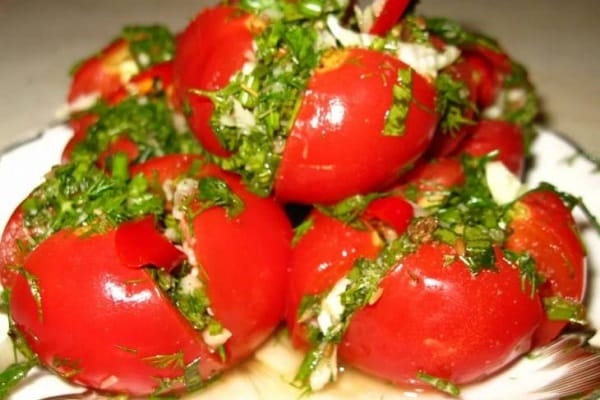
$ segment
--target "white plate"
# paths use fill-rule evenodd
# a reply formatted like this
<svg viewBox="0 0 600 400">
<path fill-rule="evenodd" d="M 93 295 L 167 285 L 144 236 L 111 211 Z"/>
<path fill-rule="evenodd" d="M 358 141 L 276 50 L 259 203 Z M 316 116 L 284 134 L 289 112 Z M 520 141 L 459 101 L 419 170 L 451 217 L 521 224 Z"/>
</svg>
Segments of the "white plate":
<svg viewBox="0 0 600 400">
<path fill-rule="evenodd" d="M 188 396 L 188 398 L 209 399 L 299 399 L 300 393 L 288 383 L 301 359 L 301 355 L 292 350 L 284 337 L 272 340 L 259 350 L 253 358 L 233 371 L 201 393 Z M 551 183 L 561 190 L 580 196 L 594 215 L 600 216 L 600 172 L 597 165 L 582 155 L 578 148 L 558 134 L 546 129 L 540 129 L 540 133 L 533 146 L 534 164 L 527 174 L 526 181 L 532 187 L 543 181 Z M 62 149 L 72 134 L 67 127 L 61 125 L 46 130 L 37 138 L 8 150 L 0 156 L 0 185 L 3 189 L 0 198 L 0 227 L 4 227 L 13 210 L 32 189 L 43 180 L 43 176 L 51 167 L 59 162 Z M 530 395 L 555 377 L 550 373 L 566 375 L 574 370 L 545 369 L 545 365 L 529 358 L 524 358 L 511 368 L 478 385 L 463 388 L 461 398 L 466 400 L 547 399 L 544 394 Z M 419 394 L 403 391 L 354 371 L 344 371 L 338 382 L 327 389 L 308 397 L 312 399 L 414 399 L 439 399 L 444 397 L 437 394 Z M 580 210 L 575 210 L 575 216 L 582 230 L 582 236 L 588 250 L 588 264 L 590 268 L 588 309 L 592 327 L 600 327 L 600 272 L 600 236 L 590 227 L 589 222 Z M 37 369 L 20 388 L 11 396 L 10 400 L 35 400 L 66 393 L 81 392 L 83 389 L 70 387 L 59 379 Z M 2 318 L 0 333 L 0 368 L 9 363 L 12 354 L 9 341 L 6 337 L 6 318 Z M 590 342 L 600 347 L 600 338 L 597 334 Z M 596 356 L 595 363 L 600 364 Z"/>
</svg>

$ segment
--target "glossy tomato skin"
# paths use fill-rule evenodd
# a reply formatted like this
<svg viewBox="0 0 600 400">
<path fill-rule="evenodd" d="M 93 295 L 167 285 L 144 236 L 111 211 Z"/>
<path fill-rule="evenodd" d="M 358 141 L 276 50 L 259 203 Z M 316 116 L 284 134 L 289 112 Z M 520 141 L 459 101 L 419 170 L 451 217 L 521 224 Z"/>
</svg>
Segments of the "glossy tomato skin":
<svg viewBox="0 0 600 400">
<path fill-rule="evenodd" d="M 465 153 L 474 156 L 483 156 L 494 151 L 498 152 L 497 159 L 503 163 L 513 174 L 520 176 L 523 174 L 525 165 L 525 141 L 522 127 L 513 123 L 501 120 L 482 119 L 478 123 L 472 135 L 462 142 L 454 154 L 458 154 Z"/>
<path fill-rule="evenodd" d="M 475 277 L 461 261 L 447 263 L 447 257 L 455 254 L 454 249 L 444 244 L 423 244 L 415 253 L 406 257 L 381 283 L 382 295 L 377 303 L 358 312 L 353 319 L 339 349 L 341 359 L 360 369 L 393 382 L 414 384 L 418 373 L 422 372 L 460 384 L 480 379 L 497 371 L 520 355 L 530 350 L 532 336 L 544 314 L 538 298 L 530 296 L 530 292 L 522 289 L 520 272 L 504 261 L 497 262 L 497 271 L 484 271 Z"/>
<path fill-rule="evenodd" d="M 501 251 L 497 249 L 496 270 L 484 270 L 475 276 L 458 257 L 456 248 L 436 242 L 425 242 L 390 270 L 381 283 L 382 294 L 375 303 L 360 310 L 353 317 L 338 349 L 339 356 L 342 361 L 375 376 L 400 384 L 418 384 L 417 375 L 421 372 L 462 384 L 481 379 L 497 371 L 531 348 L 534 333 L 543 320 L 543 310 L 539 297 L 523 286 L 520 271 L 503 259 Z M 354 261 L 359 257 L 374 258 L 380 252 L 382 243 L 373 240 L 372 231 L 357 230 L 321 214 L 313 211 L 314 225 L 300 240 L 294 249 L 291 264 L 289 303 L 287 319 L 294 343 L 300 346 L 306 346 L 306 328 L 298 322 L 297 308 L 303 296 L 325 293 L 351 269 Z"/>
<path fill-rule="evenodd" d="M 20 274 L 14 280 L 10 311 L 16 324 L 44 365 L 72 381 L 102 391 L 142 396 L 153 394 L 161 382 L 173 382 L 164 393 L 178 393 L 184 389 L 179 379 L 191 364 L 197 361 L 199 377 L 208 379 L 240 362 L 266 340 L 283 318 L 288 263 L 292 230 L 283 209 L 272 199 L 257 197 L 246 190 L 237 176 L 228 174 L 192 155 L 169 155 L 132 167 L 132 173 L 144 173 L 158 189 L 169 180 L 183 175 L 200 179 L 207 177 L 222 179 L 243 202 L 244 209 L 234 216 L 228 215 L 225 209 L 217 206 L 192 214 L 194 219 L 182 221 L 182 229 L 193 227 L 184 238 L 200 269 L 214 316 L 233 336 L 225 343 L 225 360 L 203 341 L 201 333 L 195 330 L 159 288 L 144 267 L 153 266 L 168 272 L 179 266 L 185 256 L 155 228 L 153 216 L 125 222 L 114 229 L 96 234 L 63 230 L 50 236 L 27 256 L 24 267 L 30 277 L 29 282 Z"/>
<path fill-rule="evenodd" d="M 546 280 L 539 289 L 540 297 L 560 296 L 577 303 L 581 303 L 585 293 L 587 274 L 585 262 L 585 250 L 580 239 L 576 225 L 571 213 L 562 200 L 555 192 L 548 190 L 538 190 L 529 193 L 519 200 L 513 210 L 513 217 L 510 223 L 511 233 L 506 244 L 507 249 L 517 252 L 526 252 L 532 256 L 536 263 L 536 269 Z M 534 345 L 544 345 L 554 339 L 568 323 L 561 321 L 551 321 L 545 318 L 543 323 L 537 331 L 534 337 Z"/>
<path fill-rule="evenodd" d="M 422 160 L 415 167 L 402 177 L 401 183 L 405 186 L 410 185 L 415 185 L 418 191 L 439 191 L 453 187 L 464 183 L 464 171 L 460 161 L 456 158 L 445 157 L 441 158 L 428 160 Z"/>
<path fill-rule="evenodd" d="M 186 365 L 199 360 L 199 374 L 205 379 L 224 369 L 224 365 L 208 348 L 189 324 L 164 295 L 149 274 L 144 270 L 123 265 L 116 239 L 117 229 L 105 233 L 81 236 L 72 231 L 63 230 L 54 234 L 40 244 L 27 258 L 24 268 L 35 280 L 35 287 L 39 288 L 39 296 L 33 296 L 30 284 L 21 275 L 17 278 L 11 293 L 11 315 L 17 327 L 24 335 L 29 345 L 45 366 L 74 382 L 107 392 L 119 392 L 139 396 L 148 396 L 154 392 L 162 379 L 182 377 Z M 164 359 L 170 355 L 173 361 L 164 363 Z M 173 388 L 182 390 L 181 383 Z"/>
<path fill-rule="evenodd" d="M 297 323 L 298 317 L 298 307 L 303 296 L 319 294 L 329 289 L 343 276 L 351 269 L 355 260 L 360 257 L 373 259 L 377 256 L 383 244 L 372 230 L 357 230 L 314 209 L 308 216 L 312 221 L 312 225 L 309 231 L 305 233 L 295 246 L 293 250 L 290 265 L 289 289 L 287 297 L 288 301 L 286 313 L 287 323 L 294 343 L 300 346 L 306 344 L 305 327 Z"/>
<path fill-rule="evenodd" d="M 117 39 L 109 45 L 98 54 L 87 59 L 77 69 L 74 75 L 68 95 L 68 102 L 71 103 L 83 96 L 98 94 L 101 99 L 107 100 L 111 95 L 117 91 L 127 82 L 129 77 L 124 75 L 120 69 L 121 65 L 125 62 L 133 62 L 128 43 L 123 39 Z"/>
<path fill-rule="evenodd" d="M 504 78 L 501 72 L 493 68 L 493 65 L 483 57 L 475 53 L 470 53 L 466 52 L 463 56 L 466 61 L 470 66 L 474 74 L 475 82 L 477 90 L 476 94 L 477 104 L 480 109 L 483 109 L 492 105 L 495 101 L 501 88 Z"/>
<path fill-rule="evenodd" d="M 207 97 L 192 93 L 189 90 L 197 89 L 212 91 L 220 89 L 227 85 L 233 75 L 240 70 L 253 54 L 253 23 L 258 20 L 250 14 L 243 12 L 235 6 L 219 5 L 204 10 L 195 17 L 178 38 L 176 55 L 174 61 L 174 77 L 176 94 L 179 102 L 189 114 L 187 116 L 190 127 L 204 147 L 209 151 L 221 156 L 228 154 L 210 127 L 210 119 L 215 106 Z"/>
<path fill-rule="evenodd" d="M 464 171 L 462 164 L 457 158 L 445 157 L 429 160 L 421 159 L 414 168 L 404 175 L 400 181 L 392 190 L 393 193 L 399 193 L 410 198 L 413 202 L 422 207 L 430 206 L 439 201 L 450 188 L 463 184 L 465 180 Z"/>
<path fill-rule="evenodd" d="M 243 185 L 238 177 L 220 171 L 215 167 L 207 174 L 223 179 L 244 203 L 244 210 L 236 217 L 227 217 L 225 209 L 216 207 L 203 212 L 193 219 L 193 240 L 192 247 L 197 259 L 208 279 L 207 290 L 215 317 L 232 333 L 232 337 L 225 343 L 228 364 L 233 364 L 250 355 L 262 343 L 266 340 L 282 320 L 284 311 L 286 283 L 292 233 L 291 226 L 282 208 L 271 198 L 261 198 L 249 192 Z"/>
<path fill-rule="evenodd" d="M 20 204 L 12 213 L 5 227 L 0 240 L 0 283 L 4 289 L 11 289 L 18 274 L 15 268 L 22 265 L 28 252 L 29 242 L 30 238 L 27 230 L 24 225 L 24 213 Z"/>
<path fill-rule="evenodd" d="M 377 190 L 394 181 L 403 170 L 423 154 L 431 141 L 437 120 L 435 109 L 435 91 L 432 85 L 411 69 L 411 100 L 403 131 L 393 135 L 384 134 L 385 121 L 393 101 L 393 88 L 398 78 L 398 71 L 408 69 L 405 64 L 389 55 L 366 49 L 347 49 L 329 53 L 322 62 L 324 67 L 316 70 L 309 81 L 285 146 L 275 180 L 275 193 L 277 198 L 284 202 L 315 203 L 333 203 L 351 195 Z"/>
<path fill-rule="evenodd" d="M 372 201 L 359 218 L 365 229 L 357 229 L 323 213 L 317 209 L 313 209 L 306 219 L 310 222 L 310 229 L 302 235 L 293 248 L 290 264 L 289 289 L 288 287 L 286 318 L 294 343 L 299 346 L 305 345 L 305 327 L 298 323 L 298 307 L 303 296 L 319 294 L 329 289 L 343 276 L 350 271 L 357 258 L 375 259 L 385 244 L 381 236 L 384 230 L 391 229 L 397 234 L 405 231 L 414 215 L 413 206 L 400 196 L 386 196 Z"/>
<path fill-rule="evenodd" d="M 202 163 L 204 159 L 200 156 L 191 154 L 170 154 L 164 156 L 152 158 L 142 163 L 130 166 L 130 174 L 133 176 L 138 174 L 142 174 L 154 184 L 161 185 L 166 181 L 175 179 L 180 176 L 189 172 L 195 162 Z"/>
<path fill-rule="evenodd" d="M 214 165 L 206 164 L 197 172 L 197 178 L 212 177 L 223 180 L 242 201 L 245 207 L 239 215 L 228 216 L 225 208 L 215 207 L 202 211 L 191 220 L 182 221 L 183 231 L 191 224 L 192 230 L 187 236 L 188 243 L 207 282 L 207 291 L 215 317 L 233 335 L 225 344 L 228 365 L 232 365 L 251 354 L 272 332 L 283 318 L 287 272 L 292 234 L 291 226 L 281 206 L 271 198 L 261 198 L 249 192 L 243 185 L 239 177 L 224 172 Z M 160 182 L 175 178 L 190 171 L 192 164 L 200 160 L 197 156 L 183 155 L 170 155 L 151 160 L 133 168 L 133 173 L 141 173 Z"/>
</svg>

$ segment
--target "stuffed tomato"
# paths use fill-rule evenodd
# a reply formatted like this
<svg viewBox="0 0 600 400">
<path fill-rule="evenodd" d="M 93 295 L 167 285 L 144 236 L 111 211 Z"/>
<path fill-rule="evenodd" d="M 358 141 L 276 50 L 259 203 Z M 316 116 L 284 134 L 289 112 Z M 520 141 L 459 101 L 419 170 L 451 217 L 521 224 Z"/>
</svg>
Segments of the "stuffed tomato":
<svg viewBox="0 0 600 400">
<path fill-rule="evenodd" d="M 303 14 L 296 20 L 285 13 L 303 12 L 300 6 L 290 4 L 279 18 L 276 13 L 222 6 L 204 11 L 189 25 L 181 36 L 175 61 L 175 84 L 192 129 L 204 147 L 217 156 L 217 162 L 225 168 L 239 173 L 253 190 L 264 195 L 273 191 L 280 201 L 298 203 L 333 203 L 351 195 L 379 189 L 392 182 L 424 153 L 431 141 L 438 118 L 436 107 L 436 91 L 431 76 L 424 76 L 394 54 L 368 46 L 342 45 L 335 36 L 348 34 L 335 18 L 343 10 L 315 15 Z M 220 40 L 229 40 L 231 46 L 216 45 Z"/>
<path fill-rule="evenodd" d="M 287 320 L 294 344 L 308 351 L 295 379 L 313 391 L 336 379 L 338 357 L 341 362 L 400 385 L 431 385 L 456 395 L 460 385 L 480 380 L 498 371 L 535 347 L 549 342 L 570 322 L 581 323 L 585 282 L 584 253 L 567 202 L 551 188 L 542 187 L 506 202 L 499 202 L 489 180 L 485 159 L 467 158 L 462 165 L 453 162 L 432 165 L 413 177 L 410 190 L 347 200 L 343 203 L 314 211 L 305 222 L 292 254 Z M 427 196 L 426 208 L 415 206 L 405 196 L 417 200 Z"/>
<path fill-rule="evenodd" d="M 22 338 L 34 356 L 31 366 L 36 362 L 68 380 L 103 392 L 145 396 L 183 393 L 200 388 L 248 356 L 269 337 L 283 316 L 287 261 L 290 251 L 291 227 L 282 209 L 270 198 L 260 198 L 244 189 L 237 177 L 230 175 L 192 155 L 173 155 L 154 159 L 135 166 L 130 177 L 110 176 L 92 166 L 86 174 L 77 176 L 78 166 L 68 164 L 56 168 L 50 178 L 23 202 L 10 231 L 16 233 L 19 220 L 32 229 L 25 232 L 30 246 L 19 265 L 2 266 L 3 283 L 8 284 L 13 334 Z M 2 244 L 18 246 L 16 239 Z M 68 199 L 58 193 L 70 193 Z"/>
<path fill-rule="evenodd" d="M 89 98 L 107 100 L 116 92 L 122 90 L 132 77 L 154 65 L 170 61 L 173 57 L 175 46 L 175 39 L 173 35 L 166 27 L 158 25 L 136 26 L 124 27 L 120 35 L 98 53 L 83 60 L 74 66 L 72 72 L 73 78 L 68 95 L 68 101 L 71 106 L 78 108 Z"/>
</svg>

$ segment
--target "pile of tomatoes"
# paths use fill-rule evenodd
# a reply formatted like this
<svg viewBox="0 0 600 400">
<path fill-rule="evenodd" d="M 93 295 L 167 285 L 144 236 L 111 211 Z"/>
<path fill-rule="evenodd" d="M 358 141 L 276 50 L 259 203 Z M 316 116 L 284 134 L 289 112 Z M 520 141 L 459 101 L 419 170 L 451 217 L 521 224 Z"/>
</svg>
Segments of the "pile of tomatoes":
<svg viewBox="0 0 600 400">
<path fill-rule="evenodd" d="M 295 345 L 307 353 L 296 379 L 298 384 L 315 391 L 336 378 L 337 361 L 400 385 L 431 385 L 454 394 L 458 386 L 488 377 L 535 347 L 551 342 L 570 322 L 581 321 L 586 276 L 584 254 L 567 198 L 548 186 L 498 199 L 487 172 L 490 164 L 507 176 L 522 175 L 536 109 L 535 95 L 524 70 L 491 39 L 468 31 L 450 21 L 416 16 L 406 0 L 388 0 L 355 12 L 343 2 L 306 0 L 297 2 L 232 2 L 203 10 L 176 36 L 160 26 L 126 28 L 117 40 L 76 67 L 68 98 L 74 135 L 64 151 L 63 160 L 14 212 L 0 240 L 0 277 L 9 309 L 12 338 L 27 358 L 15 369 L 22 375 L 38 364 L 70 381 L 103 392 L 141 396 L 179 394 L 199 389 L 252 354 L 284 322 Z"/>
</svg>

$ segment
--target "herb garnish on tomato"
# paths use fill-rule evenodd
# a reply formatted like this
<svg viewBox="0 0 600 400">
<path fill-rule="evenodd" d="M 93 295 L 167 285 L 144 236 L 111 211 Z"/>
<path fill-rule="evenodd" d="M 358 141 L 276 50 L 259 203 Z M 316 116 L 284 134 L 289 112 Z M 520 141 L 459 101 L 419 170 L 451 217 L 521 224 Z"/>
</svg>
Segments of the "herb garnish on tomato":
<svg viewBox="0 0 600 400">
<path fill-rule="evenodd" d="M 172 153 L 199 153 L 198 144 L 187 130 L 180 132 L 176 126 L 173 113 L 163 96 L 136 97 L 132 96 L 111 107 L 99 107 L 95 109 L 98 116 L 98 121 L 88 128 L 87 134 L 80 143 L 76 144 L 71 156 L 76 163 L 81 159 L 88 159 L 97 160 L 103 152 L 109 150 L 112 144 L 122 137 L 132 142 L 136 149 L 136 156 L 130 161 L 138 163 L 150 158 Z"/>
<path fill-rule="evenodd" d="M 305 296 L 300 303 L 297 315 L 298 322 L 306 327 L 308 340 L 312 344 L 296 376 L 297 383 L 310 389 L 322 387 L 324 377 L 335 381 L 336 369 L 337 347 L 341 342 L 355 314 L 364 308 L 377 302 L 381 293 L 380 285 L 390 272 L 407 257 L 419 251 L 423 246 L 438 243 L 452 246 L 454 255 L 448 254 L 444 262 L 449 265 L 460 261 L 475 279 L 485 270 L 492 274 L 497 273 L 499 263 L 508 261 L 519 270 L 521 277 L 521 288 L 533 299 L 542 280 L 535 267 L 535 263 L 529 254 L 501 250 L 506 240 L 513 203 L 499 204 L 495 201 L 488 186 L 485 165 L 491 161 L 489 157 L 476 158 L 464 157 L 465 184 L 442 191 L 436 203 L 432 203 L 425 211 L 425 215 L 415 217 L 404 232 L 400 231 L 393 236 L 380 235 L 380 239 L 386 244 L 375 259 L 358 258 L 350 270 L 328 291 L 318 294 Z M 340 205 L 341 213 L 329 212 L 330 217 L 340 216 L 345 223 L 352 227 L 352 217 L 357 218 L 366 207 L 364 202 L 351 201 Z M 445 387 L 454 390 L 455 386 L 445 382 Z M 333 308 L 340 309 L 338 314 L 330 314 Z M 368 202 L 376 197 L 362 199 Z M 330 316 L 324 319 L 324 313 Z M 325 320 L 331 321 L 324 325 Z"/>
</svg>

